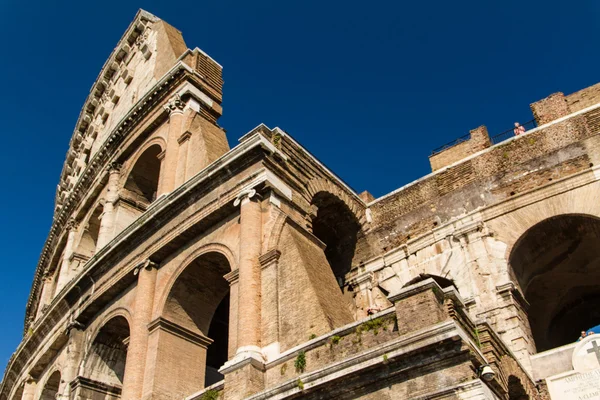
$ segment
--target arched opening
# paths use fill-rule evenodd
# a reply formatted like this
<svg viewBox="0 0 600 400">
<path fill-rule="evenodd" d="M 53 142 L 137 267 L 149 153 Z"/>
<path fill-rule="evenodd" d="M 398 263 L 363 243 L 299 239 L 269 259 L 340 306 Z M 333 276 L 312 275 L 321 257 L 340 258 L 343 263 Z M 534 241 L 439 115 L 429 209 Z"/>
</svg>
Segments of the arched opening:
<svg viewBox="0 0 600 400">
<path fill-rule="evenodd" d="M 59 370 L 53 372 L 47 380 L 40 396 L 40 400 L 56 400 L 60 385 L 61 378 L 61 374 Z"/>
<path fill-rule="evenodd" d="M 513 375 L 510 375 L 508 381 L 508 388 L 509 400 L 529 400 L 530 398 L 521 382 L 521 380 Z"/>
<path fill-rule="evenodd" d="M 83 228 L 84 229 L 80 240 L 76 250 L 77 255 L 82 256 L 87 259 L 91 257 L 95 254 L 100 230 L 101 218 L 103 210 L 103 205 L 98 205 L 89 218 L 86 224 Z"/>
<path fill-rule="evenodd" d="M 346 274 L 351 270 L 353 257 L 356 249 L 357 239 L 360 229 L 360 225 L 351 211 L 345 203 L 337 197 L 327 192 L 319 192 L 313 198 L 312 203 L 317 209 L 316 217 L 312 220 L 312 233 L 326 245 L 325 255 L 329 264 L 340 287 L 343 292 L 346 282 Z"/>
<path fill-rule="evenodd" d="M 200 385 L 209 386 L 223 379 L 223 375 L 217 371 L 228 359 L 230 289 L 229 284 L 223 276 L 231 271 L 228 260 L 223 254 L 215 252 L 208 252 L 198 257 L 188 265 L 185 269 L 177 278 L 169 292 L 163 314 L 163 318 L 176 325 L 192 333 L 197 338 L 195 344 L 188 341 L 185 345 L 188 353 L 193 359 L 193 363 L 187 365 L 189 377 L 177 376 L 175 380 L 181 380 L 179 387 L 183 385 L 192 385 L 187 392 L 182 394 L 188 395 L 202 388 Z M 177 360 L 170 360 L 171 363 L 177 363 Z M 176 364 L 169 367 L 175 368 Z"/>
<path fill-rule="evenodd" d="M 540 222 L 525 232 L 515 245 L 511 253 L 509 261 L 514 281 L 518 283 L 522 293 L 529 304 L 528 314 L 533 338 L 538 351 L 542 351 L 576 341 L 581 331 L 600 323 L 600 245 L 600 220 L 593 217 L 573 214 L 553 217 Z"/>
<path fill-rule="evenodd" d="M 123 383 L 127 353 L 128 342 L 130 334 L 130 329 L 127 320 L 122 316 L 116 316 L 110 320 L 100 329 L 93 342 L 88 352 L 84 367 L 86 377 L 94 381 L 102 383 L 109 386 L 120 388 Z"/>
<path fill-rule="evenodd" d="M 158 143 L 147 148 L 137 160 L 130 173 L 126 181 L 124 188 L 128 197 L 132 197 L 135 201 L 147 206 L 155 200 L 157 194 L 160 172 L 161 162 L 158 157 L 162 150 Z"/>
</svg>

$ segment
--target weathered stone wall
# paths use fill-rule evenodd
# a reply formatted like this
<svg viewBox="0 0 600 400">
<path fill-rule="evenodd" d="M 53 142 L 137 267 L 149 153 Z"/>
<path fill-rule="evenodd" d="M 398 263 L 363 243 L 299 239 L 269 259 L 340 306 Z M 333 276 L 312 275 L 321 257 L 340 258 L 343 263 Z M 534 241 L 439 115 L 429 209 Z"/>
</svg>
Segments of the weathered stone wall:
<svg viewBox="0 0 600 400">
<path fill-rule="evenodd" d="M 432 171 L 435 171 L 452 164 L 480 151 L 488 147 L 490 147 L 491 143 L 486 126 L 481 126 L 470 131 L 470 137 L 466 140 L 441 151 L 429 157 Z"/>
<path fill-rule="evenodd" d="M 600 83 L 596 84 L 566 96 L 566 100 L 568 105 L 571 112 L 576 112 L 586 108 L 600 103 Z"/>
</svg>

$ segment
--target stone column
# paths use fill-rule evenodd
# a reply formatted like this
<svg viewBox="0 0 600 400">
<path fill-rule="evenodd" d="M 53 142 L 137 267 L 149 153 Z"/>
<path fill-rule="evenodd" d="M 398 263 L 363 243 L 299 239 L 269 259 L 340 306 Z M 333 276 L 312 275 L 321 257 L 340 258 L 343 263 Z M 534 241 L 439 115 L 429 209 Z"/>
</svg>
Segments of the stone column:
<svg viewBox="0 0 600 400">
<path fill-rule="evenodd" d="M 134 306 L 130 331 L 130 339 L 127 354 L 122 394 L 121 400 L 139 400 L 142 396 L 143 384 L 148 338 L 149 337 L 148 326 L 151 320 L 152 309 L 153 305 L 157 271 L 157 264 L 148 260 L 136 268 L 135 272 L 138 276 L 138 281 L 136 289 Z"/>
<path fill-rule="evenodd" d="M 109 174 L 107 189 L 106 201 L 104 205 L 102 217 L 97 241 L 96 252 L 103 247 L 113 238 L 114 231 L 115 213 L 114 206 L 120 197 L 118 193 L 119 189 L 118 185 L 120 176 L 120 171 L 121 165 L 117 163 L 111 163 L 108 170 Z"/>
<path fill-rule="evenodd" d="M 168 101 L 164 107 L 169 115 L 169 128 L 166 151 L 164 161 L 161 167 L 161 173 L 160 186 L 158 192 L 157 197 L 169 193 L 175 189 L 178 160 L 178 150 L 179 145 L 178 140 L 181 136 L 184 118 L 183 113 L 185 104 L 177 94 Z"/>
<path fill-rule="evenodd" d="M 42 278 L 43 284 L 42 290 L 38 307 L 35 319 L 40 317 L 44 311 L 46 306 L 51 303 L 53 294 L 53 277 L 46 272 L 45 272 Z"/>
<path fill-rule="evenodd" d="M 84 341 L 83 325 L 75 321 L 67 327 L 68 342 L 67 345 L 67 362 L 62 371 L 61 380 L 64 381 L 64 388 L 62 394 L 62 399 L 69 399 L 71 387 L 70 386 L 71 382 L 77 378 L 79 366 L 81 359 L 81 353 L 83 349 Z"/>
<path fill-rule="evenodd" d="M 24 388 L 23 394 L 21 399 L 24 400 L 34 400 L 35 398 L 36 391 L 37 387 L 37 381 L 30 376 L 29 376 L 25 383 Z"/>
<path fill-rule="evenodd" d="M 261 319 L 261 270 L 259 260 L 261 245 L 262 221 L 260 204 L 257 200 L 255 189 L 242 192 L 235 201 L 234 205 L 241 205 L 240 212 L 240 244 L 239 267 L 238 333 L 237 337 L 238 345 L 238 353 L 242 351 L 260 351 Z"/>
<path fill-rule="evenodd" d="M 70 266 L 70 260 L 74 250 L 74 246 L 75 236 L 77 229 L 78 224 L 75 220 L 71 219 L 67 225 L 68 234 L 67 241 L 61 262 L 61 267 L 57 279 L 55 294 L 59 292 L 70 280 L 72 276 Z"/>
</svg>

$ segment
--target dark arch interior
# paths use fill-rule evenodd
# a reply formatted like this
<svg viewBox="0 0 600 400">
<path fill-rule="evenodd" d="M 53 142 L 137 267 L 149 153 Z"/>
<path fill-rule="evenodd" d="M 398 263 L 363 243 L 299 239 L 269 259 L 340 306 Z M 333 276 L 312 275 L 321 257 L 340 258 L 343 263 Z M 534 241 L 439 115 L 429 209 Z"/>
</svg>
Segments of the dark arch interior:
<svg viewBox="0 0 600 400">
<path fill-rule="evenodd" d="M 198 257 L 180 274 L 170 292 L 165 307 L 165 318 L 201 335 L 206 336 L 214 341 L 207 348 L 206 358 L 205 387 L 224 379 L 218 370 L 228 359 L 229 307 L 229 284 L 223 276 L 232 270 L 225 256 L 219 253 L 211 252 Z"/>
<path fill-rule="evenodd" d="M 102 383 L 112 386 L 118 386 L 122 385 L 124 377 L 128 338 L 130 334 L 129 324 L 125 318 L 121 316 L 114 317 L 102 327 L 95 338 L 88 354 L 85 365 L 85 370 L 89 378 Z"/>
<path fill-rule="evenodd" d="M 61 377 L 61 373 L 59 371 L 55 371 L 48 379 L 45 384 L 40 397 L 40 400 L 56 400 L 56 396 L 57 396 L 60 384 Z"/>
<path fill-rule="evenodd" d="M 341 288 L 345 286 L 346 274 L 351 270 L 353 257 L 355 253 L 358 235 L 360 230 L 360 226 L 354 215 L 345 203 L 335 196 L 326 192 L 321 192 L 316 194 L 313 199 L 312 204 L 317 207 L 317 213 L 312 222 L 312 226 L 313 234 L 323 242 L 326 246 L 325 255 L 332 270 Z"/>
<path fill-rule="evenodd" d="M 577 215 L 563 215 L 544 220 L 528 230 L 519 240 L 512 251 L 510 258 L 511 272 L 530 306 L 528 312 L 532 334 L 538 351 L 542 351 L 576 341 L 580 332 L 600 323 L 600 231 L 600 220 L 592 217 Z"/>
<path fill-rule="evenodd" d="M 226 295 L 217 308 L 209 328 L 208 336 L 215 341 L 207 348 L 207 355 L 205 381 L 205 387 L 209 386 L 220 381 L 224 378 L 222 374 L 217 371 L 228 359 L 228 344 L 230 296 Z"/>
<path fill-rule="evenodd" d="M 518 378 L 513 375 L 510 375 L 508 380 L 508 384 L 509 400 L 529 400 L 530 397 L 527 394 L 521 382 Z"/>
<path fill-rule="evenodd" d="M 161 163 L 157 156 L 163 151 L 158 144 L 151 146 L 139 157 L 127 179 L 125 187 L 129 192 L 129 194 L 133 196 L 138 200 L 144 203 L 149 204 L 155 200 L 158 188 L 160 172 L 160 167 Z"/>
</svg>

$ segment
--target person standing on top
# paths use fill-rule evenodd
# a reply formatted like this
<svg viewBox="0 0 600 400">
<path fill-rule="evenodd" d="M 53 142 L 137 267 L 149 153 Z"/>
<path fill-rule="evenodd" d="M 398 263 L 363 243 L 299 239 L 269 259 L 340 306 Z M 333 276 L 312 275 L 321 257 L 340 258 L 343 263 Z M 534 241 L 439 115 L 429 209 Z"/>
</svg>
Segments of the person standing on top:
<svg viewBox="0 0 600 400">
<path fill-rule="evenodd" d="M 525 128 L 517 122 L 515 122 L 514 125 L 515 127 L 513 131 L 516 136 L 520 135 L 521 134 L 525 133 Z"/>
</svg>

